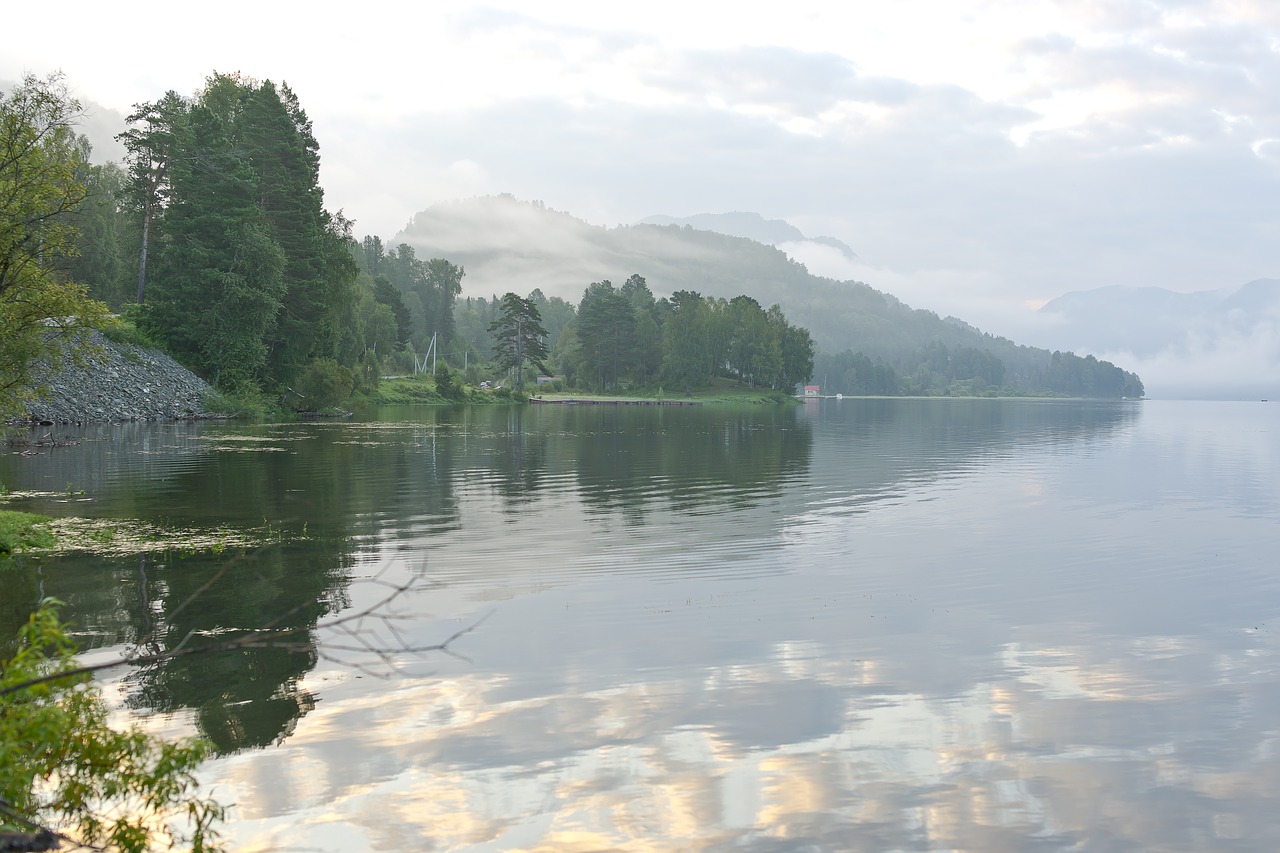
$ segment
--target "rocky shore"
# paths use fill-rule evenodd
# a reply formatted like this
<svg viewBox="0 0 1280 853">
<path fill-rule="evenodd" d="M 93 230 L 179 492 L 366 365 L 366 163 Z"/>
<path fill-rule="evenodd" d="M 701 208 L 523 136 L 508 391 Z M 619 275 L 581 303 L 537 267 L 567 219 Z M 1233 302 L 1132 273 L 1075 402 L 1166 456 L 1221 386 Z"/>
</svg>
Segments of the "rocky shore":
<svg viewBox="0 0 1280 853">
<path fill-rule="evenodd" d="M 77 366 L 68 357 L 58 369 L 47 369 L 38 379 L 47 389 L 40 399 L 29 406 L 25 422 L 48 425 L 108 422 L 192 419 L 215 416 L 206 410 L 204 401 L 211 388 L 207 383 L 162 352 L 114 342 L 94 331 L 87 342 L 100 350 L 101 358 L 91 358 L 85 366 Z"/>
</svg>

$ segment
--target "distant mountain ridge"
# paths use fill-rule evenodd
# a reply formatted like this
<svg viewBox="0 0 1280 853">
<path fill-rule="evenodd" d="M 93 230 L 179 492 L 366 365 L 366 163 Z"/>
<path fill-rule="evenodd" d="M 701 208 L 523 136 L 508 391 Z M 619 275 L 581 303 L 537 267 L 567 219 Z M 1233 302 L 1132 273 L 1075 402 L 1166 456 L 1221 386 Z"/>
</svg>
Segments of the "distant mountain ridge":
<svg viewBox="0 0 1280 853">
<path fill-rule="evenodd" d="M 1257 279 L 1238 288 L 1184 293 L 1157 287 L 1111 286 L 1065 294 L 1045 304 L 1039 313 L 1060 317 L 1064 322 L 1055 332 L 1062 342 L 1103 352 L 1129 351 L 1139 356 L 1150 356 L 1165 350 L 1186 351 L 1196 334 L 1215 333 L 1228 329 L 1244 332 L 1269 318 L 1280 318 L 1280 279 Z"/>
<path fill-rule="evenodd" d="M 1111 286 L 1064 294 L 1040 307 L 1039 314 L 1052 321 L 1040 335 L 1040 342 L 1058 348 L 1076 348 L 1144 363 L 1143 372 L 1178 396 L 1245 399 L 1261 396 L 1280 396 L 1280 279 L 1261 278 L 1238 287 L 1183 293 L 1157 287 Z"/>
<path fill-rule="evenodd" d="M 495 297 L 511 290 L 525 296 L 535 290 L 577 304 L 589 283 L 606 279 L 621 284 L 630 274 L 641 274 L 658 297 L 684 289 L 726 299 L 748 294 L 765 307 L 778 303 L 790 321 L 808 329 L 820 351 L 833 355 L 849 350 L 890 366 L 902 377 L 947 370 L 955 353 L 987 352 L 1004 364 L 1001 379 L 990 383 L 1025 390 L 1048 390 L 1074 370 L 1074 377 L 1100 369 L 1097 361 L 1054 359 L 1054 354 L 986 334 L 963 321 L 912 308 L 864 283 L 817 277 L 778 248 L 747 238 L 679 225 L 636 224 L 604 229 L 542 204 L 500 195 L 437 204 L 417 214 L 389 245 L 409 244 L 420 257 L 442 257 L 464 267 L 463 294 Z M 1141 388 L 1135 377 L 1108 376 L 1109 387 Z"/>
<path fill-rule="evenodd" d="M 785 244 L 811 242 L 835 248 L 847 259 L 854 260 L 857 256 L 853 249 L 841 240 L 830 236 L 808 237 L 795 226 L 781 219 L 766 219 L 758 213 L 748 212 L 730 212 L 718 214 L 706 213 L 680 218 L 663 215 L 656 215 L 640 220 L 639 224 L 687 226 L 696 229 L 749 239 L 767 245 L 779 247 Z"/>
</svg>

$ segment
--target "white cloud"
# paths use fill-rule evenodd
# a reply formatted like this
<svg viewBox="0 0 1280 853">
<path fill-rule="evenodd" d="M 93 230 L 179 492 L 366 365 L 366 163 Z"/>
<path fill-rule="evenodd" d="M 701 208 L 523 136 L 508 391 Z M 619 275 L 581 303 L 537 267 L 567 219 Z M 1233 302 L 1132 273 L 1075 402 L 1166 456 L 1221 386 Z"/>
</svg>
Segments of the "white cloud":
<svg viewBox="0 0 1280 853">
<path fill-rule="evenodd" d="M 1105 283 L 1154 284 L 1185 290 L 1217 287 L 1275 274 L 1273 244 L 1280 227 L 1277 140 L 1280 133 L 1280 7 L 1264 2 L 1201 0 L 1164 4 L 1133 0 L 974 0 L 947 4 L 918 0 L 872 5 L 796 0 L 783 14 L 745 15 L 740 4 L 656 1 L 635 7 L 556 0 L 540 3 L 372 3 L 353 13 L 297 15 L 291 8 L 231 1 L 218 10 L 74 5 L 54 53 L 36 40 L 17 39 L 0 58 L 0 78 L 63 67 L 80 95 L 122 111 L 169 88 L 191 93 L 214 68 L 289 81 L 316 125 L 328 202 L 357 220 L 357 231 L 390 236 L 416 211 L 456 195 L 509 191 L 608 225 L 652 215 L 751 210 L 800 223 L 809 234 L 831 234 L 854 246 L 871 267 L 858 276 L 911 302 L 985 326 L 1019 319 L 1023 303 Z M 41 27 L 45 10 L 28 3 L 6 11 L 14 31 Z"/>
</svg>

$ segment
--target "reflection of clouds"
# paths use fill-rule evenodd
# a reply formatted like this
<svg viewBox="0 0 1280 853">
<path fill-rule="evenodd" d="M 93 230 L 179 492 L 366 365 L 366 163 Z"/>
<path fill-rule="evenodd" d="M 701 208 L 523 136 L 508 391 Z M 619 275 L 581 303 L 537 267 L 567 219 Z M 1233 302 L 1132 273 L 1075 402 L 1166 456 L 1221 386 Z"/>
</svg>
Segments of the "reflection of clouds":
<svg viewBox="0 0 1280 853">
<path fill-rule="evenodd" d="M 235 843 L 242 849 L 267 849 L 282 842 L 281 822 L 308 827 L 289 834 L 290 842 L 334 850 L 326 824 L 367 849 L 694 850 L 745 848 L 1028 850 L 1067 847 L 1173 849 L 1197 839 L 1280 839 L 1280 825 L 1269 803 L 1280 793 L 1280 737 L 1268 727 L 1276 673 L 1275 641 L 1249 634 L 1245 646 L 1208 652 L 1182 637 L 1146 637 L 1114 645 L 1039 644 L 1028 636 L 1003 648 L 999 674 L 956 695 L 923 695 L 866 679 L 899 666 L 831 665 L 840 655 L 811 646 L 777 648 L 773 660 L 754 666 L 728 666 L 581 691 L 514 697 L 506 678 L 475 675 L 389 684 L 385 690 L 321 703 L 278 751 L 239 755 L 210 770 L 238 795 Z"/>
</svg>

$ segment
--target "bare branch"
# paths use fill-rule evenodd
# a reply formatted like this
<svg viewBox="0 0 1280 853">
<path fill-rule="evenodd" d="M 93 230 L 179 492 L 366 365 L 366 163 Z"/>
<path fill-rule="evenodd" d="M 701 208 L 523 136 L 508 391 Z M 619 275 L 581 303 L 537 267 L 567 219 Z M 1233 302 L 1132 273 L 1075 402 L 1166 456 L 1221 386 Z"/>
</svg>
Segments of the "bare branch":
<svg viewBox="0 0 1280 853">
<path fill-rule="evenodd" d="M 451 644 L 480 626 L 492 615 L 492 611 L 438 643 L 413 646 L 393 623 L 411 618 L 410 614 L 386 612 L 397 600 L 413 589 L 413 583 L 393 584 L 373 576 L 365 581 L 391 589 L 388 594 L 367 607 L 311 626 L 280 627 L 280 623 L 305 608 L 319 603 L 319 599 L 311 599 L 288 609 L 262 627 L 249 630 L 235 638 L 195 646 L 190 641 L 199 634 L 195 630 L 188 632 L 177 646 L 165 651 L 140 653 L 144 644 L 153 640 L 154 628 L 127 652 L 113 659 L 54 672 L 0 688 L 0 697 L 41 684 L 68 679 L 72 680 L 122 666 L 146 666 L 190 656 L 251 649 L 276 649 L 303 653 L 316 647 L 312 640 L 297 640 L 298 635 L 316 631 L 344 638 L 346 642 L 324 644 L 317 650 L 321 657 L 350 666 L 368 674 L 383 676 L 398 670 L 397 657 L 442 652 L 465 662 L 470 660 L 450 649 Z M 223 577 L 234 560 L 222 566 L 205 583 L 173 611 L 179 612 Z M 383 669 L 380 673 L 366 662 L 345 660 L 335 656 L 335 652 L 373 657 Z M 384 638 L 379 629 L 391 634 L 391 638 Z"/>
</svg>

